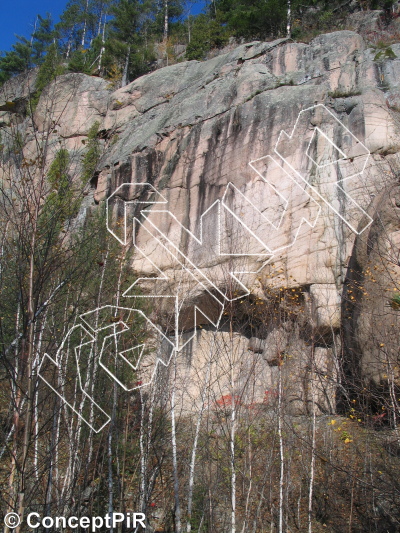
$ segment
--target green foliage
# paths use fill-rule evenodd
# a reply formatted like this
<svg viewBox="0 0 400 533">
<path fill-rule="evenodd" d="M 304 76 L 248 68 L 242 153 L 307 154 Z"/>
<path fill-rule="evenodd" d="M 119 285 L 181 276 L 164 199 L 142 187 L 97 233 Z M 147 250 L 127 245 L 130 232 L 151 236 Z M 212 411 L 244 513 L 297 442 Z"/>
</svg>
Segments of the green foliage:
<svg viewBox="0 0 400 533">
<path fill-rule="evenodd" d="M 5 81 L 13 76 L 24 72 L 30 68 L 40 65 L 45 59 L 48 48 L 55 38 L 55 34 L 52 28 L 51 16 L 47 14 L 46 18 L 42 17 L 38 15 L 35 29 L 31 36 L 31 40 L 18 36 L 17 41 L 12 47 L 12 50 L 4 53 L 0 60 L 0 83 Z"/>
<path fill-rule="evenodd" d="M 59 75 L 63 74 L 64 69 L 60 62 L 60 60 L 56 44 L 52 44 L 49 49 L 44 60 L 39 69 L 35 85 L 35 93 L 30 102 L 30 111 L 32 112 L 35 110 L 41 95 L 46 86 L 54 80 Z"/>
<path fill-rule="evenodd" d="M 53 29 L 51 16 L 48 12 L 45 18 L 40 15 L 37 16 L 37 20 L 35 25 L 35 29 L 32 35 L 32 48 L 31 52 L 32 58 L 32 63 L 39 66 L 46 59 L 49 48 L 54 42 L 56 35 L 55 31 Z"/>
<path fill-rule="evenodd" d="M 48 258 L 52 253 L 60 238 L 60 234 L 63 230 L 64 225 L 70 220 L 77 215 L 79 208 L 80 202 L 75 198 L 69 173 L 70 161 L 69 153 L 66 149 L 62 149 L 57 152 L 48 172 L 47 177 L 50 189 L 46 197 L 38 218 L 38 233 L 36 253 L 36 262 L 39 269 L 48 263 Z"/>
<path fill-rule="evenodd" d="M 104 56 L 102 62 L 102 67 L 106 77 L 112 80 L 117 72 L 117 78 L 121 79 L 125 67 L 125 63 L 128 62 L 127 73 L 127 82 L 136 78 L 148 72 L 150 65 L 155 58 L 154 47 L 139 42 L 136 46 L 130 46 L 119 40 L 110 38 L 106 43 Z"/>
<path fill-rule="evenodd" d="M 187 46 L 186 53 L 186 58 L 190 60 L 194 59 L 199 60 L 204 59 L 205 54 L 211 49 L 224 46 L 229 41 L 229 33 L 226 27 L 222 25 L 218 19 L 210 19 L 210 17 L 204 14 L 200 14 L 193 21 L 191 41 Z"/>
<path fill-rule="evenodd" d="M 68 64 L 68 69 L 70 72 L 90 74 L 90 69 L 86 57 L 87 52 L 84 48 L 80 48 L 73 53 L 70 60 Z"/>
<path fill-rule="evenodd" d="M 390 304 L 393 309 L 400 310 L 400 295 L 397 291 L 392 297 L 390 303 Z"/>
<path fill-rule="evenodd" d="M 395 54 L 390 46 L 384 49 L 377 52 L 374 58 L 374 61 L 392 60 L 397 58 L 396 54 Z"/>
<path fill-rule="evenodd" d="M 87 150 L 85 154 L 82 159 L 82 172 L 81 179 L 83 184 L 85 184 L 92 178 L 94 174 L 101 155 L 100 148 L 100 144 L 99 140 L 97 136 L 99 128 L 99 122 L 96 121 L 89 130 L 88 135 L 88 141 Z"/>
<path fill-rule="evenodd" d="M 74 51 L 79 48 L 82 38 L 82 7 L 75 1 L 69 1 L 64 11 L 61 15 L 60 20 L 56 25 L 56 29 L 59 35 L 62 45 L 64 45 L 67 51 L 67 58 L 71 51 Z"/>
<path fill-rule="evenodd" d="M 354 96 L 358 96 L 362 94 L 361 91 L 357 90 L 352 90 L 350 89 L 346 91 L 347 90 L 341 90 L 337 89 L 337 90 L 330 92 L 328 92 L 328 96 L 335 99 L 336 98 L 346 98 Z"/>
<path fill-rule="evenodd" d="M 134 0 L 121 0 L 111 7 L 111 11 L 113 18 L 110 22 L 109 26 L 108 37 L 105 44 L 105 52 L 103 64 L 108 72 L 116 64 L 119 68 L 121 72 L 126 71 L 127 81 L 135 78 L 148 71 L 149 65 L 154 58 L 154 34 L 149 34 L 156 14 L 154 11 L 154 4 L 148 0 L 139 2 Z"/>
<path fill-rule="evenodd" d="M 11 143 L 11 151 L 16 154 L 21 154 L 23 149 L 24 144 L 24 140 L 20 131 L 16 131 Z"/>
<path fill-rule="evenodd" d="M 333 20 L 334 14 L 332 10 L 327 10 L 322 12 L 319 18 L 319 22 L 322 27 L 327 28 L 331 25 Z"/>
<path fill-rule="evenodd" d="M 31 48 L 28 40 L 22 37 L 17 37 L 18 41 L 12 46 L 12 50 L 3 54 L 0 58 L 0 81 L 1 83 L 13 76 L 24 72 L 32 66 L 31 61 Z"/>
<path fill-rule="evenodd" d="M 70 159 L 69 152 L 65 149 L 60 149 L 57 153 L 50 167 L 47 177 L 50 187 L 50 191 L 46 198 L 43 208 L 40 223 L 46 227 L 52 232 L 56 239 L 64 223 L 77 215 L 79 208 L 80 200 L 75 197 L 72 180 L 70 177 Z"/>
<path fill-rule="evenodd" d="M 58 32 L 63 46 L 70 52 L 74 52 L 80 48 L 85 48 L 87 44 L 92 42 L 95 37 L 99 35 L 104 17 L 108 12 L 109 7 L 112 2 L 109 0 L 69 0 L 64 11 L 60 17 L 60 22 L 55 26 Z"/>
<path fill-rule="evenodd" d="M 207 504 L 207 488 L 201 484 L 196 484 L 194 488 L 193 495 L 193 507 L 192 514 L 190 522 L 192 531 L 203 533 L 209 531 L 207 523 L 204 523 L 204 511 L 203 511 Z"/>
<path fill-rule="evenodd" d="M 239 37 L 264 39 L 273 36 L 275 36 L 284 31 L 287 23 L 287 3 L 280 0 L 216 0 L 217 13 L 220 15 L 222 24 L 226 24 L 230 34 Z"/>
<path fill-rule="evenodd" d="M 393 5 L 395 4 L 395 0 L 369 0 L 368 4 L 368 8 L 373 10 L 378 9 L 390 10 Z"/>
<path fill-rule="evenodd" d="M 50 183 L 52 191 L 62 191 L 68 188 L 69 182 L 68 174 L 69 164 L 70 160 L 69 153 L 66 149 L 60 149 L 57 153 L 50 167 L 48 174 L 48 182 Z"/>
<path fill-rule="evenodd" d="M 51 81 L 53 75 L 49 71 L 50 56 L 57 50 L 58 62 L 67 61 L 69 72 L 80 72 L 92 75 L 100 75 L 114 81 L 116 86 L 122 79 L 124 84 L 151 70 L 157 57 L 156 49 L 165 45 L 165 57 L 174 62 L 173 44 L 187 44 L 186 59 L 203 60 L 209 50 L 225 46 L 231 37 L 248 41 L 256 39 L 263 40 L 286 36 L 288 11 L 288 2 L 280 0 L 215 0 L 207 3 L 202 13 L 195 16 L 190 15 L 190 3 L 183 0 L 168 0 L 168 40 L 164 36 L 165 10 L 164 2 L 160 0 L 69 0 L 54 29 L 49 14 L 42 18 L 39 14 L 30 40 L 20 36 L 11 51 L 0 54 L 0 83 L 32 67 L 47 64 L 46 71 L 40 73 L 45 83 Z M 342 8 L 340 0 L 291 0 L 292 38 L 309 39 L 321 32 L 343 27 L 347 10 Z M 389 18 L 394 0 L 370 0 L 362 3 L 363 9 L 383 9 Z M 395 55 L 390 48 L 376 54 L 375 60 L 394 59 Z"/>
<path fill-rule="evenodd" d="M 134 50 L 134 51 L 130 53 L 130 59 L 128 72 L 129 74 L 127 81 L 132 80 L 148 72 L 149 72 L 151 63 L 155 60 L 154 50 L 150 47 L 143 43 Z"/>
<path fill-rule="evenodd" d="M 164 9 L 163 2 L 158 3 L 153 1 L 154 2 L 147 2 L 148 5 L 148 21 L 149 31 L 158 39 L 162 39 L 164 30 L 164 18 L 165 14 Z M 184 8 L 185 0 L 168 0 L 169 31 L 169 35 L 174 35 L 179 33 L 179 22 L 184 12 Z"/>
<path fill-rule="evenodd" d="M 121 0 L 112 7 L 111 12 L 113 16 L 113 20 L 111 22 L 111 37 L 120 41 L 128 45 L 137 43 L 141 27 L 146 25 L 145 20 L 149 14 L 149 2 L 139 2 L 132 0 Z"/>
</svg>

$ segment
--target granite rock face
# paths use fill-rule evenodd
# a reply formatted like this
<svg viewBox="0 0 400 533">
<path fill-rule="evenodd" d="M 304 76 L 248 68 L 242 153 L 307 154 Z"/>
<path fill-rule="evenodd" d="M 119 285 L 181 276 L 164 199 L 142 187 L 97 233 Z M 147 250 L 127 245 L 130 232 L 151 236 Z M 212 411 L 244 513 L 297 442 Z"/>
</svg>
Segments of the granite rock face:
<svg viewBox="0 0 400 533">
<path fill-rule="evenodd" d="M 81 74 L 62 75 L 45 90 L 34 115 L 39 131 L 49 131 L 58 115 L 56 131 L 50 136 L 55 147 L 61 137 L 70 152 L 79 155 L 91 124 L 97 121 L 104 150 L 85 207 L 103 202 L 124 183 L 132 184 L 115 195 L 108 214 L 116 235 L 127 202 L 127 246 L 133 246 L 130 233 L 135 216 L 135 245 L 141 250 L 132 258 L 132 276 L 156 278 L 160 270 L 167 279 L 143 281 L 143 291 L 162 296 L 180 294 L 184 318 L 178 327 L 193 337 L 180 361 L 181 376 L 193 384 L 195 374 L 208 366 L 206 344 L 216 335 L 216 354 L 234 353 L 236 373 L 231 384 L 216 379 L 215 401 L 242 385 L 244 368 L 257 369 L 252 402 L 262 403 L 274 397 L 279 375 L 283 376 L 286 398 L 296 412 L 306 412 L 315 401 L 322 412 L 336 410 L 335 387 L 342 371 L 354 372 L 358 379 L 384 380 L 379 363 L 382 353 L 370 347 L 365 331 L 373 327 L 363 291 L 357 293 L 357 317 L 344 311 L 353 261 L 369 263 L 360 252 L 378 232 L 377 227 L 386 216 L 388 243 L 397 242 L 396 201 L 391 202 L 387 192 L 396 187 L 400 148 L 399 103 L 400 45 L 392 45 L 392 53 L 380 56 L 366 45 L 361 35 L 349 30 L 319 36 L 307 45 L 286 40 L 247 43 L 205 62 L 190 61 L 159 69 L 112 93 L 106 81 Z M 217 318 L 223 302 L 241 297 L 234 305 L 233 331 L 222 319 L 220 334 L 211 331 L 209 323 Z M 159 315 L 167 325 L 174 310 L 166 298 L 159 298 Z M 399 281 L 399 266 L 393 265 L 390 281 L 382 277 L 388 291 Z M 26 153 L 35 151 L 26 125 Z M 348 369 L 347 358 L 357 359 L 357 370 Z M 192 390 L 189 396 L 199 399 L 202 393 Z M 136 184 L 150 183 L 154 190 Z M 154 191 L 163 196 L 157 204 Z M 206 328 L 193 333 L 194 325 Z M 311 375 L 313 387 L 305 385 Z M 377 368 L 371 372 L 371 359 Z"/>
</svg>

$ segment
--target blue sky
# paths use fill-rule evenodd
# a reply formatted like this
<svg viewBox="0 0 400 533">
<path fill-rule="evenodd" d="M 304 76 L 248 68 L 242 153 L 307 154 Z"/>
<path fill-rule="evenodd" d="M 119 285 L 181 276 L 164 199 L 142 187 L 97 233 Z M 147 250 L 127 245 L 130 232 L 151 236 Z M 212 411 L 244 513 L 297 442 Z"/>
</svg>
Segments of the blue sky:
<svg viewBox="0 0 400 533">
<path fill-rule="evenodd" d="M 31 34 L 36 17 L 38 13 L 45 16 L 47 12 L 51 13 L 54 21 L 57 21 L 59 16 L 63 11 L 68 0 L 0 0 L 0 51 L 9 50 L 16 40 L 15 35 L 17 34 L 27 37 Z M 204 4 L 204 0 L 198 0 L 192 12 L 194 14 L 200 11 Z"/>
<path fill-rule="evenodd" d="M 15 41 L 15 34 L 22 35 L 28 37 L 32 31 L 35 20 L 38 13 L 44 15 L 49 11 L 55 20 L 62 12 L 66 4 L 66 0 L 1 0 L 0 34 L 0 50 L 8 50 Z"/>
</svg>

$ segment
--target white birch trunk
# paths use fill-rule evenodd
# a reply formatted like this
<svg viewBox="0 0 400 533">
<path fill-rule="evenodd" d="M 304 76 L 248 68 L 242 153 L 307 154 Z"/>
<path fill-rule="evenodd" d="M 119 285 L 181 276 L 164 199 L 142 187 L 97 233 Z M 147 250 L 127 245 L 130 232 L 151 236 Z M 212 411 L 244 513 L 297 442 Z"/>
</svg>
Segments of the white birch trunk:
<svg viewBox="0 0 400 533">
<path fill-rule="evenodd" d="M 235 440 L 236 418 L 235 391 L 234 370 L 234 366 L 233 334 L 232 323 L 231 321 L 230 330 L 230 369 L 231 403 L 231 419 L 230 442 L 230 457 L 231 479 L 231 533 L 236 533 L 236 476 L 235 453 Z"/>
<path fill-rule="evenodd" d="M 231 504 L 232 508 L 231 513 L 231 533 L 236 533 L 236 481 L 235 458 L 235 434 L 236 416 L 235 399 L 233 394 L 232 396 L 231 421 L 230 444 L 231 470 Z"/>
<path fill-rule="evenodd" d="M 316 435 L 316 418 L 315 397 L 314 374 L 315 368 L 314 353 L 314 349 L 313 347 L 311 357 L 312 357 L 311 368 L 311 389 L 312 411 L 312 442 L 311 451 L 310 474 L 309 492 L 308 505 L 308 532 L 312 533 L 312 525 L 313 495 L 314 476 L 315 468 Z"/>
<path fill-rule="evenodd" d="M 127 85 L 128 81 L 128 70 L 129 66 L 130 54 L 131 48 L 129 44 L 126 57 L 125 62 L 123 73 L 121 81 L 121 87 L 123 87 Z"/>
<path fill-rule="evenodd" d="M 112 466 L 113 464 L 113 453 L 112 446 L 114 423 L 115 425 L 116 412 L 118 397 L 117 384 L 114 380 L 113 389 L 113 401 L 112 414 L 109 428 L 108 441 L 108 494 L 109 498 L 108 505 L 108 511 L 110 518 L 114 512 L 114 478 Z M 123 266 L 123 259 L 125 255 L 123 253 L 120 263 L 119 276 L 118 276 L 116 296 L 116 305 L 118 308 L 120 301 L 120 297 Z M 118 351 L 118 341 L 116 335 L 114 335 L 115 363 L 115 374 L 118 361 L 117 357 Z M 114 317 L 117 317 L 118 311 L 116 308 L 114 315 Z M 114 529 L 112 526 L 109 531 L 113 533 Z"/>
<path fill-rule="evenodd" d="M 168 0 L 164 0 L 164 25 L 163 40 L 166 42 L 168 38 L 169 28 L 169 23 L 168 4 Z"/>
<path fill-rule="evenodd" d="M 100 72 L 101 68 L 101 64 L 103 55 L 105 51 L 105 45 L 104 47 L 105 41 L 105 34 L 106 20 L 106 16 L 104 16 L 104 21 L 102 35 L 102 44 L 99 56 L 98 69 Z"/>
<path fill-rule="evenodd" d="M 87 16 L 88 10 L 89 0 L 86 0 L 85 12 L 85 16 L 83 32 L 82 37 L 81 46 L 84 47 L 86 38 L 87 24 Z"/>
<path fill-rule="evenodd" d="M 282 430 L 282 395 L 283 391 L 282 382 L 282 375 L 281 362 L 279 368 L 278 393 L 278 436 L 279 440 L 280 460 L 280 467 L 279 490 L 279 533 L 283 533 L 283 498 L 284 476 L 284 452 Z"/>
<path fill-rule="evenodd" d="M 286 33 L 288 38 L 292 37 L 291 36 L 291 0 L 287 0 L 287 24 Z"/>
<path fill-rule="evenodd" d="M 144 446 L 144 426 L 145 406 L 142 389 L 140 387 L 139 392 L 141 403 L 141 409 L 140 430 L 139 441 L 141 457 L 140 460 L 140 491 L 139 508 L 141 512 L 144 512 L 146 496 L 146 458 Z"/>
<path fill-rule="evenodd" d="M 174 486 L 175 512 L 175 533 L 181 533 L 181 513 L 179 491 L 178 463 L 177 458 L 176 424 L 175 414 L 176 386 L 177 369 L 176 364 L 176 350 L 174 350 L 173 363 L 174 364 L 173 371 L 174 373 L 172 386 L 171 407 L 171 427 L 172 449 L 173 468 Z M 178 332 L 177 327 L 176 330 Z"/>
<path fill-rule="evenodd" d="M 99 36 L 101 32 L 102 21 L 103 15 L 103 6 L 102 6 L 99 17 L 98 22 L 97 32 L 97 36 Z"/>
<path fill-rule="evenodd" d="M 191 520 L 192 508 L 193 492 L 194 482 L 195 466 L 197 450 L 198 441 L 200 433 L 200 429 L 203 416 L 205 408 L 205 403 L 208 389 L 209 385 L 211 365 L 212 359 L 212 354 L 214 343 L 213 343 L 210 351 L 209 358 L 204 386 L 202 394 L 202 399 L 201 408 L 198 417 L 196 425 L 195 436 L 193 444 L 189 473 L 188 501 L 187 506 L 187 533 L 191 533 Z"/>
<path fill-rule="evenodd" d="M 38 457 L 39 451 L 39 440 L 38 435 L 39 431 L 38 424 L 39 426 L 38 411 L 38 392 L 36 389 L 34 392 L 34 402 L 33 425 L 34 449 L 34 457 L 33 459 L 35 476 L 38 481 L 39 479 Z M 36 370 L 39 365 L 41 348 L 42 344 L 44 328 L 45 328 L 47 316 L 47 312 L 48 308 L 46 308 L 43 319 L 43 323 L 40 331 L 37 345 L 36 354 L 33 364 L 33 375 L 36 375 Z"/>
</svg>

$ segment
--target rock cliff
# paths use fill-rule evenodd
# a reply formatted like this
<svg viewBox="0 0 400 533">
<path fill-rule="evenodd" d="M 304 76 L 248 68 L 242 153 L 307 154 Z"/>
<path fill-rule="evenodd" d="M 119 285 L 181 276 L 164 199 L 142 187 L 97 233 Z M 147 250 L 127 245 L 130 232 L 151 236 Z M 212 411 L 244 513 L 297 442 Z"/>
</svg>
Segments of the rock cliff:
<svg viewBox="0 0 400 533">
<path fill-rule="evenodd" d="M 83 210 L 94 209 L 109 198 L 109 225 L 123 248 L 133 248 L 132 225 L 136 250 L 132 262 L 132 280 L 142 277 L 161 278 L 141 282 L 143 292 L 158 296 L 158 322 L 169 331 L 173 307 L 165 296 L 179 294 L 183 318 L 179 326 L 186 343 L 178 362 L 182 407 L 190 410 L 201 394 L 195 376 L 212 373 L 215 399 L 230 392 L 229 362 L 236 361 L 234 380 L 239 390 L 250 374 L 255 378 L 251 401 L 260 402 L 273 398 L 278 386 L 278 372 L 283 369 L 285 397 L 295 413 L 307 411 L 310 400 L 316 400 L 321 411 L 332 412 L 352 399 L 352 390 L 366 382 L 385 388 L 384 364 L 388 357 L 397 359 L 399 315 L 390 298 L 399 284 L 400 197 L 398 187 L 400 140 L 400 43 L 381 51 L 368 46 L 360 35 L 349 30 L 319 36 L 308 44 L 282 39 L 272 42 L 251 42 L 205 62 L 187 61 L 155 71 L 114 92 L 105 80 L 80 74 L 67 74 L 56 79 L 42 94 L 34 115 L 39 134 L 52 130 L 50 137 L 53 153 L 62 143 L 79 161 L 90 127 L 98 121 L 103 154 L 92 179 Z M 31 82 L 3 89 L 0 120 L 6 132 L 10 114 L 27 99 Z M 20 119 L 25 157 L 34 158 L 37 146 L 28 120 Z M 229 306 L 230 322 L 220 319 L 221 303 Z M 306 377 L 314 376 L 312 391 Z M 218 334 L 211 324 L 219 319 Z"/>
</svg>

